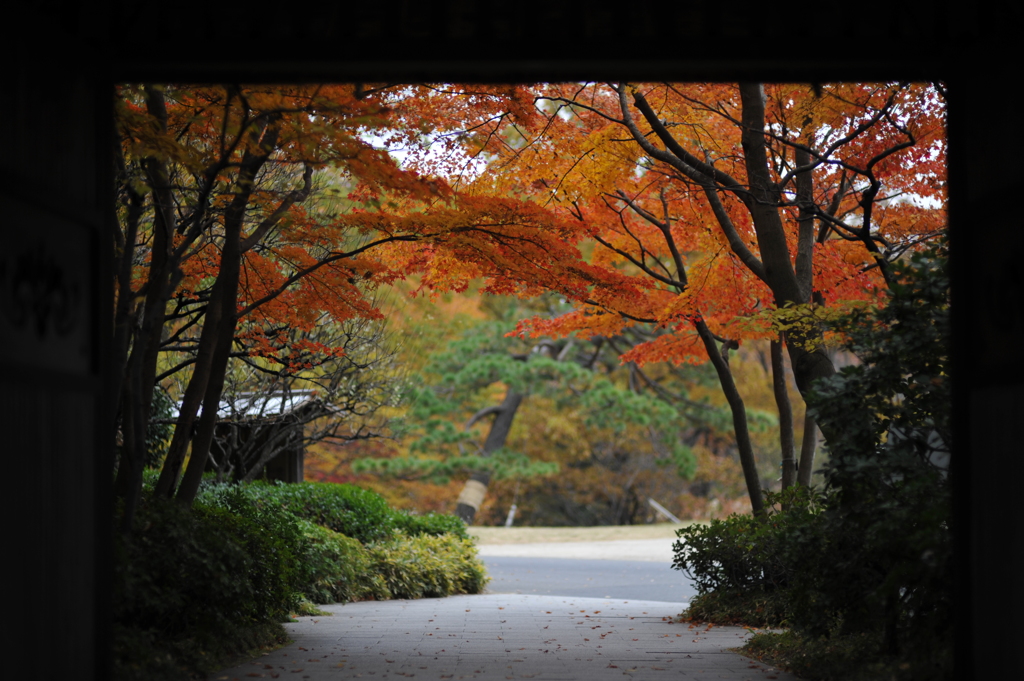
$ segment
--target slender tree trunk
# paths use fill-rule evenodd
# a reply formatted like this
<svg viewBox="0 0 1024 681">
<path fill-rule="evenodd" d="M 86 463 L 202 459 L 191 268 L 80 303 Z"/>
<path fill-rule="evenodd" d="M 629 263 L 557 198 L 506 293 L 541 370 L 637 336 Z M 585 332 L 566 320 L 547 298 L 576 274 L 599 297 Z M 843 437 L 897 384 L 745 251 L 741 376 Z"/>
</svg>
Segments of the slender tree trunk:
<svg viewBox="0 0 1024 681">
<path fill-rule="evenodd" d="M 136 302 L 129 282 L 139 218 L 142 212 L 143 197 L 129 187 L 130 201 L 121 264 L 119 297 L 115 330 L 117 361 L 122 364 L 122 386 L 120 408 L 123 442 L 115 493 L 125 500 L 123 531 L 129 533 L 140 496 L 147 455 L 146 428 L 149 421 L 160 344 L 165 320 L 167 300 L 173 287 L 175 264 L 171 256 L 172 235 L 175 223 L 173 197 L 166 165 L 160 158 L 148 157 L 143 164 L 153 196 L 154 216 L 153 238 L 144 299 L 140 313 L 129 313 Z M 157 88 L 148 85 L 145 89 L 147 110 L 166 133 L 166 108 L 162 92 Z M 131 354 L 127 357 L 127 323 L 138 318 L 138 314 L 142 314 L 131 344 Z"/>
<path fill-rule="evenodd" d="M 225 376 L 238 319 L 237 306 L 242 254 L 241 237 L 246 208 L 249 202 L 256 177 L 276 145 L 278 130 L 271 126 L 259 141 L 259 149 L 255 152 L 247 152 L 243 158 L 237 184 L 239 189 L 225 215 L 225 234 L 217 283 L 219 287 L 220 315 L 215 325 L 215 335 L 211 340 L 213 347 L 209 373 L 203 400 L 203 410 L 191 443 L 191 458 L 176 497 L 183 505 L 191 505 L 198 491 L 206 465 L 214 435 Z"/>
<path fill-rule="evenodd" d="M 209 455 L 217 420 L 226 369 L 234 336 L 237 316 L 226 311 L 220 320 L 210 370 L 203 399 L 203 407 L 191 445 L 191 453 L 190 460 L 176 495 L 177 500 L 187 506 L 191 505 L 198 491 Z M 239 269 L 237 263 L 232 267 L 224 264 L 229 249 L 225 247 L 225 253 L 222 259 L 222 273 L 226 271 L 227 277 L 222 295 L 224 299 L 222 306 L 233 311 L 236 306 Z"/>
<path fill-rule="evenodd" d="M 487 456 L 505 446 L 516 412 L 523 400 L 523 395 L 509 388 L 502 403 L 495 411 L 495 416 L 483 447 L 483 456 Z M 490 472 L 478 471 L 473 473 L 465 485 L 458 499 L 455 514 L 470 526 L 486 495 L 487 486 L 490 480 Z"/>
<path fill-rule="evenodd" d="M 114 154 L 117 164 L 115 171 L 124 190 L 128 196 L 128 204 L 123 225 L 123 233 L 120 228 L 114 230 L 114 247 L 118 257 L 116 276 L 117 298 L 114 314 L 114 330 L 112 342 L 111 376 L 121 388 L 112 395 L 115 402 L 110 412 L 114 417 L 110 424 L 111 432 L 110 442 L 115 442 L 120 419 L 124 413 L 126 377 L 131 334 L 137 318 L 132 283 L 132 272 L 139 226 L 144 204 L 144 197 L 135 191 L 128 175 L 119 139 L 115 144 Z M 122 442 L 121 455 L 117 460 L 119 466 L 117 480 L 115 484 L 115 495 L 123 497 L 128 493 L 127 482 L 122 482 L 121 466 L 134 450 Z M 115 131 L 114 140 L 118 139 Z"/>
<path fill-rule="evenodd" d="M 800 485 L 810 486 L 813 466 L 818 436 L 816 420 L 809 413 L 805 415 L 803 435 L 797 481 Z"/>
<path fill-rule="evenodd" d="M 154 212 L 153 240 L 140 328 L 133 345 L 130 365 L 138 375 L 132 380 L 135 384 L 135 397 L 122 403 L 125 417 L 148 424 L 168 299 L 173 291 L 177 264 L 171 256 L 175 224 L 175 204 L 166 162 L 151 156 L 144 161 L 144 166 L 152 192 Z M 145 89 L 147 110 L 164 132 L 168 131 L 166 105 L 161 89 L 147 85 Z M 136 438 L 136 451 L 132 456 L 144 466 L 145 454 L 145 438 Z M 139 489 L 133 489 L 132 494 L 141 493 L 141 472 L 138 478 Z M 128 412 L 138 412 L 132 417 Z"/>
<path fill-rule="evenodd" d="M 782 475 L 782 489 L 786 489 L 796 483 L 797 465 L 795 457 L 795 442 L 792 409 L 786 382 L 782 342 L 773 340 L 770 347 L 773 388 L 779 416 Z"/>
<path fill-rule="evenodd" d="M 741 464 L 754 516 L 764 517 L 765 512 L 761 484 L 750 440 L 744 404 L 736 386 L 726 359 L 720 351 L 716 342 L 705 322 L 701 320 L 694 324 L 714 366 L 731 411 Z"/>
<path fill-rule="evenodd" d="M 655 111 L 640 94 L 634 93 L 634 100 L 652 128 L 665 145 L 664 149 L 655 147 L 632 121 L 626 101 L 624 87 L 618 93 L 625 123 L 637 143 L 650 155 L 665 162 L 703 187 L 716 218 L 734 253 L 771 290 L 777 306 L 809 303 L 812 294 L 814 234 L 813 175 L 809 167 L 796 174 L 797 203 L 799 207 L 796 263 L 792 259 L 791 247 L 782 218 L 784 201 L 783 188 L 773 179 L 765 136 L 766 130 L 765 93 L 762 83 L 739 83 L 741 106 L 741 141 L 747 178 L 744 186 L 686 151 L 660 122 Z M 833 364 L 823 349 L 815 347 L 821 336 L 820 330 L 815 329 L 806 334 L 791 332 L 786 343 L 797 388 L 804 396 L 815 379 L 834 374 Z M 742 201 L 750 216 L 756 237 L 758 254 L 752 253 L 737 233 L 731 218 L 717 197 L 722 189 L 731 192 Z M 810 155 L 800 150 L 796 155 L 797 167 L 809 166 Z M 664 231 L 668 225 L 659 225 Z"/>
<path fill-rule="evenodd" d="M 183 503 L 190 505 L 201 481 L 212 440 L 223 382 L 237 321 L 237 296 L 241 266 L 241 233 L 246 211 L 258 173 L 275 148 L 279 132 L 272 120 L 264 119 L 254 129 L 252 136 L 259 146 L 244 153 L 235 182 L 235 195 L 225 213 L 223 242 L 220 267 L 213 287 L 202 330 L 192 377 L 186 390 L 175 431 L 156 490 L 157 495 L 172 496 L 188 445 L 193 444 L 187 479 L 177 497 Z M 196 422 L 200 404 L 204 404 L 203 416 Z"/>
<path fill-rule="evenodd" d="M 139 406 L 140 399 L 139 394 L 142 388 L 139 360 L 129 362 L 123 388 L 123 398 L 126 408 L 123 409 L 122 426 L 123 446 L 121 459 L 115 486 L 125 502 L 120 531 L 126 535 L 131 532 L 135 514 L 141 494 L 146 450 L 146 421 L 143 413 Z"/>
<path fill-rule="evenodd" d="M 702 187 L 732 250 L 745 266 L 769 287 L 778 306 L 810 302 L 813 273 L 813 179 L 809 168 L 796 175 L 798 202 L 800 206 L 798 248 L 795 267 L 782 217 L 783 189 L 773 180 L 765 137 L 766 120 L 764 87 L 759 83 L 740 83 L 741 115 L 741 141 L 747 178 L 744 186 L 686 151 L 663 125 L 641 94 L 634 93 L 634 101 L 664 145 L 664 149 L 655 147 L 632 121 L 625 97 L 625 87 L 618 90 L 624 123 L 637 143 L 651 156 L 667 163 Z M 728 368 L 707 327 L 700 321 L 698 329 L 718 374 L 731 409 L 745 477 L 755 515 L 763 513 L 763 502 L 746 425 L 745 410 Z M 834 373 L 832 363 L 823 350 L 811 350 L 821 333 L 816 330 L 807 336 L 789 337 L 786 343 L 798 389 L 804 395 L 814 379 Z M 732 192 L 744 203 L 753 224 L 759 254 L 754 255 L 739 236 L 729 215 L 717 196 L 722 188 Z M 660 222 L 647 218 L 660 227 L 671 245 L 668 221 Z M 674 253 L 680 281 L 686 285 L 681 259 Z M 805 166 L 809 155 L 802 154 L 797 166 Z"/>
<path fill-rule="evenodd" d="M 155 496 L 168 497 L 173 496 L 189 445 L 199 409 L 206 391 L 206 387 L 212 370 L 214 339 L 221 315 L 221 299 L 216 290 L 221 281 L 219 276 L 207 308 L 192 375 L 183 396 L 173 436 L 159 477 L 154 492 Z"/>
<path fill-rule="evenodd" d="M 780 212 L 782 203 L 781 188 L 771 179 L 764 133 L 765 121 L 764 89 L 761 84 L 740 84 L 742 107 L 742 144 L 750 191 L 744 202 L 751 215 L 764 268 L 763 280 L 770 288 L 779 308 L 787 303 L 802 304 L 810 302 L 813 246 L 813 224 L 805 210 L 812 189 L 810 172 L 797 175 L 798 200 L 801 205 L 797 263 L 794 270 Z M 813 380 L 834 374 L 834 366 L 823 348 L 815 346 L 821 335 L 820 330 L 815 329 L 808 333 L 791 332 L 786 343 L 796 384 L 801 394 L 805 396 Z M 809 160 L 805 154 L 800 159 Z"/>
<path fill-rule="evenodd" d="M 111 442 L 115 441 L 119 420 L 122 433 L 122 442 L 114 488 L 115 495 L 126 499 L 131 491 L 130 484 L 133 456 L 136 451 L 134 440 L 135 434 L 134 425 L 130 435 L 126 432 L 135 411 L 129 407 L 132 397 L 127 394 L 130 390 L 128 355 L 134 316 L 132 309 L 131 266 L 137 232 L 137 215 L 133 216 L 134 211 L 130 207 L 127 227 L 121 247 L 121 261 L 118 273 L 118 301 L 115 309 L 113 349 L 115 367 L 112 372 L 121 387 L 116 393 L 117 403 L 113 411 L 114 417 Z M 129 517 L 128 526 L 132 523 Z"/>
</svg>

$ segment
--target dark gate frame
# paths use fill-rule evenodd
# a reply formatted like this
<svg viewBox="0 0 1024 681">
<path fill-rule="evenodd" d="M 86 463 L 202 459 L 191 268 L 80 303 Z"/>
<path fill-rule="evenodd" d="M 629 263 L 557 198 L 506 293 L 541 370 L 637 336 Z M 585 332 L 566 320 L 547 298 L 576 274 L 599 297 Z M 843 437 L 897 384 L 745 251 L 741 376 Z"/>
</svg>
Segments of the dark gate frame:
<svg viewBox="0 0 1024 681">
<path fill-rule="evenodd" d="M 1021 28 L 1020 3 L 990 1 L 981 6 L 909 0 L 873 5 L 828 0 L 805 4 L 664 2 L 630 3 L 626 9 L 585 0 L 532 0 L 503 6 L 478 0 L 397 0 L 391 4 L 285 6 L 262 12 L 238 3 L 50 0 L 22 6 L 28 17 L 10 25 L 0 53 L 6 71 L 0 121 L 6 143 L 0 161 L 3 245 L 0 249 L 0 433 L 8 477 L 3 498 L 8 602 L 3 635 L 5 675 L 21 679 L 106 679 L 110 675 L 111 518 L 110 469 L 113 381 L 107 356 L 111 312 L 112 174 L 106 151 L 112 143 L 112 85 L 117 82 L 514 81 L 615 79 L 821 82 L 839 80 L 943 80 L 949 87 L 955 434 L 953 461 L 957 584 L 957 678 L 989 678 L 1012 666 L 1013 634 L 1008 619 L 1023 610 L 1019 585 L 1022 514 L 1019 427 L 1024 421 L 1024 233 L 1014 190 L 1023 146 L 1009 77 Z M 27 313 L 10 313 L 17 302 Z"/>
</svg>

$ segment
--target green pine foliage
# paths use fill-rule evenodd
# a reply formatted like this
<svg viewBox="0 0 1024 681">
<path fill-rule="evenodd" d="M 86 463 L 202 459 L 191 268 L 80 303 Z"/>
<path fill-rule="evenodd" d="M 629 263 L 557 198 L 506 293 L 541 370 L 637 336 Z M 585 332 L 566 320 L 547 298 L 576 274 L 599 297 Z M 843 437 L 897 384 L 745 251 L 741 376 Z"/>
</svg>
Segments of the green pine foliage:
<svg viewBox="0 0 1024 681">
<path fill-rule="evenodd" d="M 411 456 L 391 459 L 361 459 L 353 463 L 353 472 L 438 481 L 476 470 L 487 470 L 495 480 L 552 475 L 560 471 L 556 462 L 536 461 L 507 448 L 483 457 L 472 452 L 480 435 L 457 426 L 487 404 L 489 389 L 499 382 L 528 399 L 535 394 L 549 399 L 555 412 L 577 414 L 585 426 L 620 435 L 628 430 L 642 431 L 661 460 L 686 479 L 694 475 L 697 459 L 678 435 L 687 421 L 677 408 L 647 392 L 635 392 L 613 382 L 606 374 L 590 370 L 574 361 L 561 361 L 534 350 L 520 339 L 507 337 L 515 326 L 507 321 L 494 321 L 477 324 L 433 357 L 426 369 L 427 384 L 409 392 L 409 412 L 403 423 L 395 426 L 395 435 L 409 439 Z"/>
</svg>

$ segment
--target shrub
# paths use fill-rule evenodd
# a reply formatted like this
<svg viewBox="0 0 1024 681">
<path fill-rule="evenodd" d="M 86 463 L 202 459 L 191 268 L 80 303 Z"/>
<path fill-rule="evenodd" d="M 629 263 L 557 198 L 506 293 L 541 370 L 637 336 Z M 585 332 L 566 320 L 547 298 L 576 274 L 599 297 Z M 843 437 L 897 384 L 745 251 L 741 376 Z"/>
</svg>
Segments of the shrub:
<svg viewBox="0 0 1024 681">
<path fill-rule="evenodd" d="M 783 666 L 800 678 L 854 681 L 872 681 L 897 678 L 898 666 L 879 658 L 875 641 L 866 634 L 827 638 L 801 636 L 792 631 L 774 633 L 763 632 L 754 635 L 743 648 L 746 653 L 768 664 Z"/>
<path fill-rule="evenodd" d="M 409 599 L 428 597 L 441 597 L 461 593 L 480 593 L 487 582 L 486 569 L 477 556 L 473 541 L 449 534 L 440 536 L 422 535 L 415 537 L 394 536 L 389 540 L 370 547 L 374 573 L 382 578 L 390 597 Z"/>
<path fill-rule="evenodd" d="M 793 487 L 781 493 L 766 492 L 766 518 L 758 519 L 750 515 L 732 515 L 723 520 L 713 520 L 707 525 L 696 524 L 678 530 L 674 550 L 673 567 L 685 572 L 693 581 L 698 594 L 691 602 L 688 614 L 691 618 L 722 623 L 740 622 L 757 626 L 782 626 L 790 617 L 790 588 L 796 573 L 806 567 L 793 561 L 792 538 L 813 534 L 825 500 L 821 494 L 805 487 Z"/>
<path fill-rule="evenodd" d="M 837 324 L 863 362 L 815 383 L 807 397 L 808 405 L 827 437 L 831 457 L 824 469 L 825 495 L 787 504 L 787 511 L 770 513 L 765 523 L 739 517 L 681 531 L 675 566 L 693 575 L 700 593 L 691 604 L 690 616 L 743 619 L 752 624 L 785 624 L 793 630 L 785 637 L 758 639 L 754 646 L 781 659 L 799 654 L 800 662 L 789 665 L 813 677 L 938 679 L 951 677 L 950 493 L 947 467 L 950 445 L 951 394 L 948 373 L 949 310 L 943 246 L 893 266 L 900 283 L 892 285 L 885 309 L 859 311 Z"/>
<path fill-rule="evenodd" d="M 950 492 L 947 468 L 950 443 L 951 394 L 948 372 L 949 340 L 949 285 L 942 246 L 895 267 L 901 282 L 893 285 L 885 309 L 853 315 L 839 327 L 849 337 L 849 345 L 864 362 L 816 383 L 807 401 L 829 439 L 830 459 L 823 473 L 834 498 L 823 515 L 817 545 L 798 541 L 793 558 L 805 557 L 826 569 L 803 571 L 793 590 L 796 626 L 811 635 L 827 635 L 836 617 L 843 633 L 873 633 L 886 654 L 938 656 L 950 640 Z"/>
<path fill-rule="evenodd" d="M 424 515 L 416 515 L 401 511 L 395 511 L 392 518 L 394 528 L 400 532 L 408 536 L 428 535 L 435 536 L 450 534 L 463 539 L 468 539 L 468 534 L 465 522 L 456 516 L 448 514 L 429 513 Z"/>
<path fill-rule="evenodd" d="M 128 539 L 118 538 L 114 613 L 116 677 L 124 679 L 180 679 L 217 669 L 229 658 L 285 636 L 279 622 L 290 612 L 319 603 L 365 599 L 410 598 L 479 592 L 486 582 L 485 571 L 460 519 L 436 514 L 418 516 L 392 511 L 379 495 L 348 485 L 306 483 L 297 485 L 221 484 L 206 480 L 191 511 L 171 501 L 145 499 L 136 515 L 136 530 Z"/>
<path fill-rule="evenodd" d="M 295 606 L 305 580 L 303 563 L 307 550 L 307 541 L 299 525 L 299 519 L 278 504 L 268 503 L 241 485 L 220 485 L 216 494 L 209 494 L 196 504 L 196 512 L 201 514 L 213 508 L 229 512 L 236 520 L 235 538 L 247 553 L 251 562 L 247 573 L 254 590 L 254 610 L 269 618 L 286 620 L 289 611 Z"/>
<path fill-rule="evenodd" d="M 366 544 L 387 537 L 394 527 L 393 512 L 383 497 L 373 492 L 353 485 L 313 482 L 292 484 L 277 483 L 271 484 L 257 483 L 246 486 L 247 491 L 262 503 L 279 505 L 298 517 L 325 527 Z"/>
<path fill-rule="evenodd" d="M 208 670 L 208 666 L 227 655 L 237 654 L 271 638 L 283 636 L 283 629 L 264 610 L 267 604 L 260 579 L 251 579 L 254 564 L 247 550 L 247 543 L 261 532 L 253 523 L 224 509 L 201 507 L 191 512 L 174 503 L 151 500 L 139 507 L 136 530 L 127 541 L 119 537 L 117 541 L 114 604 L 116 674 L 120 679 L 180 678 L 187 673 Z"/>
<path fill-rule="evenodd" d="M 302 591 L 309 600 L 317 604 L 336 602 L 344 603 L 368 598 L 387 599 L 387 590 L 382 581 L 374 572 L 371 554 L 360 542 L 329 529 L 301 519 L 300 526 L 307 541 L 306 550 L 302 560 L 305 570 Z"/>
<path fill-rule="evenodd" d="M 391 509 L 382 495 L 349 484 L 319 483 L 314 482 L 293 484 L 256 482 L 246 485 L 205 482 L 197 499 L 223 506 L 225 495 L 243 494 L 260 508 L 282 508 L 297 517 L 325 527 L 366 544 L 385 539 L 397 531 L 408 536 L 453 534 L 464 539 L 468 537 L 464 522 L 452 515 L 431 513 L 419 515 Z"/>
<path fill-rule="evenodd" d="M 480 592 L 486 581 L 485 571 L 468 536 L 464 522 L 453 515 L 436 514 L 416 515 L 391 509 L 380 495 L 354 486 L 329 483 L 271 484 L 259 482 L 243 485 L 210 482 L 206 482 L 196 500 L 200 503 L 231 510 L 260 522 L 268 533 L 281 536 L 283 547 L 298 556 L 297 574 L 291 579 L 292 589 L 314 603 L 345 602 L 362 599 L 413 598 Z"/>
</svg>

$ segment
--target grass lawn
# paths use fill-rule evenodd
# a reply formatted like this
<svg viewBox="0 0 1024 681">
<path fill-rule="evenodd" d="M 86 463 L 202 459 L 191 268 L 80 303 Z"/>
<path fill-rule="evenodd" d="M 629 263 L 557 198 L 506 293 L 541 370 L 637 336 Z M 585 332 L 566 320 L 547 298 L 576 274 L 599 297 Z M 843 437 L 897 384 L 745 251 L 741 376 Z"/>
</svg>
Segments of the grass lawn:
<svg viewBox="0 0 1024 681">
<path fill-rule="evenodd" d="M 532 543 L 610 541 L 623 540 L 674 539 L 676 530 L 702 521 L 687 521 L 681 524 L 661 523 L 641 525 L 578 527 L 496 527 L 474 526 L 468 528 L 469 534 L 476 539 L 480 545 L 519 544 Z"/>
</svg>

